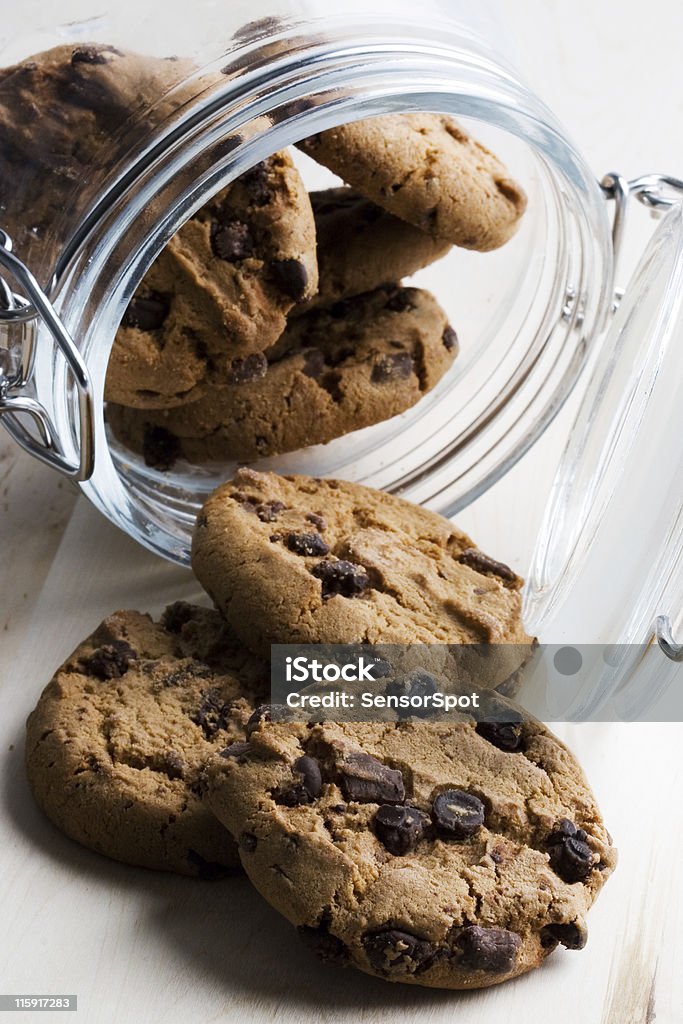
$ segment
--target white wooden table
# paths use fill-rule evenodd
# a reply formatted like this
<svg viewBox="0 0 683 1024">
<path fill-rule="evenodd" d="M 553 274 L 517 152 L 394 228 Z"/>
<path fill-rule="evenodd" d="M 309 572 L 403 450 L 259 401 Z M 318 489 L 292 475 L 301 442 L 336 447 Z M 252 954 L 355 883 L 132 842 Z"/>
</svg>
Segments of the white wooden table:
<svg viewBox="0 0 683 1024">
<path fill-rule="evenodd" d="M 252 1021 L 437 1022 L 457 1019 L 458 1023 L 669 1024 L 683 1023 L 683 816 L 681 812 L 683 727 L 679 725 L 582 725 L 557 729 L 583 762 L 620 851 L 620 866 L 589 917 L 590 945 L 580 954 L 559 950 L 540 971 L 499 988 L 464 995 L 394 986 L 318 964 L 241 877 L 211 884 L 121 866 L 74 845 L 48 824 L 33 804 L 23 773 L 23 721 L 55 667 L 103 616 L 118 606 L 158 611 L 171 599 L 200 597 L 190 574 L 152 557 L 108 524 L 65 483 L 18 452 L 0 434 L 0 818 L 3 838 L 0 848 L 0 993 L 77 993 L 80 1004 L 77 1018 L 92 1024 Z M 518 0 L 510 9 L 518 39 L 518 63 L 567 125 L 598 174 L 615 168 L 629 175 L 655 170 L 683 173 L 680 67 L 683 8 L 668 1 L 622 4 L 615 19 L 612 6 L 592 0 Z M 566 423 L 566 416 L 492 494 L 460 517 L 482 546 L 504 553 L 523 571 Z M 12 1021 L 43 1019 L 22 1011 Z M 647 30 L 655 21 L 665 27 L 661 33 Z"/>
</svg>

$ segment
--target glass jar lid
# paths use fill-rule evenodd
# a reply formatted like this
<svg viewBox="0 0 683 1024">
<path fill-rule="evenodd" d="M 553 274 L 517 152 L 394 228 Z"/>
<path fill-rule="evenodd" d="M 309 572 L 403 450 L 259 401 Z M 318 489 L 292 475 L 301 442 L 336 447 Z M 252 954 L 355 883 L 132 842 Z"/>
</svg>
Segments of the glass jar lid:
<svg viewBox="0 0 683 1024">
<path fill-rule="evenodd" d="M 657 632 L 665 634 L 680 623 L 683 598 L 683 370 L 683 211 L 679 202 L 673 206 L 655 232 L 627 288 L 601 347 L 588 371 L 590 379 L 554 482 L 527 581 L 524 614 L 526 627 L 550 643 L 647 645 Z"/>
</svg>

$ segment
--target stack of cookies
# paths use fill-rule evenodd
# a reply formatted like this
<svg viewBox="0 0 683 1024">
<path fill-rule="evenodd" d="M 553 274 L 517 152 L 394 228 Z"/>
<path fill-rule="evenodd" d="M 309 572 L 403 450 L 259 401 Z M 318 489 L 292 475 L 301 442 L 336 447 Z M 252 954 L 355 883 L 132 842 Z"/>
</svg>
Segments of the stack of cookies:
<svg viewBox="0 0 683 1024">
<path fill-rule="evenodd" d="M 434 296 L 423 289 L 403 287 L 400 281 L 443 256 L 454 245 L 485 252 L 503 245 L 514 233 L 527 201 L 500 161 L 447 117 L 427 114 L 384 116 L 343 126 L 303 141 L 300 148 L 348 184 L 308 194 L 289 153 L 277 153 L 233 182 L 180 229 L 148 272 L 127 309 L 111 355 L 106 388 L 108 422 L 115 436 L 160 471 L 169 470 L 179 457 L 196 464 L 208 461 L 247 462 L 321 443 L 403 413 L 432 389 L 450 368 L 458 352 L 457 334 Z"/>
<path fill-rule="evenodd" d="M 499 159 L 445 115 L 413 113 L 377 117 L 325 131 L 300 143 L 301 150 L 345 184 L 309 193 L 290 152 L 277 152 L 226 187 L 184 224 L 160 254 L 133 295 L 116 336 L 106 378 L 107 419 L 112 435 L 158 470 L 169 470 L 176 460 L 245 462 L 321 443 L 400 414 L 418 402 L 449 370 L 458 353 L 458 335 L 434 296 L 422 289 L 402 287 L 401 281 L 445 255 L 452 246 L 485 252 L 503 245 L 515 234 L 527 197 Z M 0 71 L 0 180 L 3 184 L 2 228 L 12 236 L 17 253 L 41 276 L 49 277 L 63 246 L 100 198 L 104 181 L 123 173 L 131 156 L 197 96 L 225 85 L 224 72 L 201 72 L 188 60 L 140 56 L 103 44 L 62 45 Z M 265 118 L 257 118 L 224 144 L 233 147 L 268 127 Z M 211 169 L 198 157 L 197 177 Z"/>
<path fill-rule="evenodd" d="M 322 958 L 390 981 L 455 989 L 481 988 L 504 981 L 538 966 L 559 945 L 578 950 L 587 942 L 585 915 L 616 864 L 615 852 L 581 768 L 563 743 L 500 694 L 533 645 L 521 623 L 520 579 L 509 567 L 485 554 L 448 520 L 396 497 L 343 481 L 280 476 L 243 469 L 210 496 L 196 521 L 193 568 L 216 608 L 171 604 L 158 622 L 139 612 L 114 612 L 77 648 L 48 684 L 27 722 L 27 769 L 35 798 L 59 829 L 87 847 L 124 862 L 214 880 L 242 867 L 258 892 L 295 926 L 302 940 Z M 473 644 L 486 671 L 492 701 L 507 709 L 504 722 L 458 714 L 390 717 L 387 721 L 297 721 L 278 712 L 269 699 L 270 644 L 301 643 L 438 645 L 445 651 Z M 393 671 L 376 682 L 385 691 L 411 693 L 447 685 L 447 662 L 433 674 Z M 516 662 L 494 657 L 497 651 L 516 651 Z"/>
</svg>

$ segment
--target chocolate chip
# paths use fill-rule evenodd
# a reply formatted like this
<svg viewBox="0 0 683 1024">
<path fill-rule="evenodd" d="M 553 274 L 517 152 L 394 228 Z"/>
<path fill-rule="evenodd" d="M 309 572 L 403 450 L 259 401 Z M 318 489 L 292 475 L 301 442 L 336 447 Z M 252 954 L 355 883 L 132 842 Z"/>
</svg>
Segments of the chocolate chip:
<svg viewBox="0 0 683 1024">
<path fill-rule="evenodd" d="M 348 753 L 339 767 L 341 778 L 340 782 L 343 793 L 347 800 L 363 803 L 393 804 L 402 803 L 405 798 L 405 789 L 402 773 L 398 770 L 392 769 L 367 753 Z"/>
<path fill-rule="evenodd" d="M 374 819 L 374 830 L 378 838 L 389 852 L 398 856 L 404 855 L 414 849 L 424 833 L 426 824 L 426 817 L 417 808 L 406 806 L 398 806 L 390 804 L 385 804 L 379 807 Z"/>
<path fill-rule="evenodd" d="M 371 382 L 383 384 L 410 378 L 414 369 L 413 358 L 409 352 L 403 351 L 395 353 L 386 354 L 378 358 L 373 367 L 371 374 Z"/>
<path fill-rule="evenodd" d="M 432 819 L 437 829 L 442 836 L 453 839 L 462 840 L 469 838 L 475 834 L 484 823 L 485 811 L 484 803 L 475 796 L 458 789 L 451 789 L 439 793 L 433 801 L 432 812 Z"/>
<path fill-rule="evenodd" d="M 181 454 L 181 448 L 179 438 L 163 427 L 151 424 L 145 424 L 143 434 L 142 451 L 145 464 L 162 472 L 170 469 Z"/>
<path fill-rule="evenodd" d="M 168 315 L 170 307 L 170 299 L 158 292 L 152 292 L 144 296 L 133 296 L 123 316 L 122 321 L 123 326 L 135 328 L 146 332 L 150 332 L 161 328 Z"/>
<path fill-rule="evenodd" d="M 137 656 L 135 651 L 126 641 L 114 640 L 113 642 L 102 646 L 85 659 L 84 664 L 87 673 L 96 677 L 103 681 L 121 677 L 128 671 L 130 661 L 135 660 Z"/>
<path fill-rule="evenodd" d="M 96 65 L 104 65 L 111 61 L 112 55 L 121 53 L 112 47 L 83 46 L 74 50 L 71 57 L 71 62 L 72 66 L 81 63 Z"/>
<path fill-rule="evenodd" d="M 201 703 L 192 720 L 196 724 L 201 727 L 207 739 L 211 738 L 218 732 L 227 728 L 230 707 L 223 699 L 220 692 L 217 688 L 212 688 L 204 692 Z"/>
<path fill-rule="evenodd" d="M 168 631 L 175 634 L 179 634 L 183 626 L 193 618 L 194 614 L 194 609 L 188 602 L 182 601 L 177 601 L 168 606 L 163 613 L 161 620 L 163 627 Z"/>
<path fill-rule="evenodd" d="M 238 220 L 234 220 L 225 223 L 214 222 L 211 227 L 211 243 L 213 252 L 218 258 L 228 262 L 238 262 L 253 255 L 254 247 L 249 226 Z"/>
<path fill-rule="evenodd" d="M 412 294 L 410 289 L 404 289 L 402 288 L 395 291 L 390 297 L 386 303 L 385 308 L 397 312 L 404 312 L 415 308 L 412 298 Z"/>
<path fill-rule="evenodd" d="M 167 688 L 186 684 L 190 680 L 209 678 L 212 674 L 211 669 L 207 666 L 192 662 L 192 663 L 184 665 L 177 669 L 167 671 L 163 678 L 163 686 Z M 155 660 L 150 663 L 154 666 L 158 664 Z"/>
<path fill-rule="evenodd" d="M 232 869 L 222 864 L 216 862 L 208 861 L 193 849 L 189 849 L 187 856 L 188 861 L 193 867 L 197 875 L 201 878 L 207 880 L 215 880 L 220 879 L 231 873 Z"/>
<path fill-rule="evenodd" d="M 164 757 L 164 765 L 166 773 L 170 779 L 179 779 L 184 776 L 185 768 L 185 763 L 178 753 L 172 750 L 168 750 Z"/>
<path fill-rule="evenodd" d="M 578 922 L 551 924 L 544 927 L 541 932 L 541 943 L 545 948 L 558 942 L 568 949 L 577 950 L 584 948 L 587 941 L 587 933 L 585 928 Z"/>
<path fill-rule="evenodd" d="M 329 546 L 318 532 L 314 532 L 300 534 L 290 533 L 286 536 L 285 542 L 288 549 L 296 554 L 303 556 L 320 556 L 329 553 Z"/>
<path fill-rule="evenodd" d="M 320 794 L 322 787 L 322 778 L 320 766 L 317 760 L 309 756 L 302 756 L 293 763 L 293 774 L 299 778 L 292 786 L 278 790 L 275 796 L 276 802 L 291 807 L 312 803 Z"/>
<path fill-rule="evenodd" d="M 267 523 L 275 521 L 281 511 L 283 511 L 286 507 L 284 503 L 280 501 L 272 501 L 256 505 L 254 509 L 260 521 Z"/>
<path fill-rule="evenodd" d="M 327 924 L 323 923 L 317 927 L 301 926 L 297 929 L 299 935 L 304 944 L 316 954 L 323 962 L 328 962 L 342 964 L 348 961 L 349 957 L 347 948 L 343 941 L 331 933 Z"/>
<path fill-rule="evenodd" d="M 321 532 L 325 530 L 327 525 L 326 521 L 323 516 L 315 513 L 308 513 L 305 515 L 305 519 L 317 528 Z"/>
<path fill-rule="evenodd" d="M 521 944 L 521 938 L 517 933 L 503 929 L 470 926 L 463 929 L 458 936 L 457 943 L 461 951 L 460 964 L 476 970 L 499 972 L 507 972 L 514 967 Z"/>
<path fill-rule="evenodd" d="M 386 696 L 403 696 L 421 698 L 435 693 L 438 688 L 436 680 L 428 673 L 422 670 L 416 670 L 404 676 L 393 680 L 386 684 L 385 692 Z M 415 707 L 397 707 L 396 712 L 399 718 L 406 718 L 412 716 L 424 718 L 434 714 L 435 710 L 428 705 Z"/>
<path fill-rule="evenodd" d="M 263 378 L 266 374 L 268 367 L 268 362 L 264 353 L 254 353 L 244 358 L 233 360 L 230 368 L 226 374 L 226 383 L 233 385 L 237 385 L 258 379 Z"/>
<path fill-rule="evenodd" d="M 324 373 L 326 369 L 325 359 L 322 353 L 319 349 L 312 348 L 307 350 L 303 354 L 303 360 L 302 373 L 315 380 L 320 378 Z"/>
<path fill-rule="evenodd" d="M 253 833 L 247 832 L 243 832 L 239 838 L 239 847 L 248 853 L 252 853 L 256 849 L 257 843 L 257 838 Z"/>
<path fill-rule="evenodd" d="M 324 599 L 337 595 L 350 598 L 359 596 L 368 588 L 370 581 L 369 576 L 363 566 L 344 560 L 337 561 L 324 561 L 319 563 L 310 570 L 311 574 L 322 582 L 322 598 Z"/>
<path fill-rule="evenodd" d="M 523 717 L 514 710 L 501 705 L 501 720 L 492 721 L 486 720 L 477 722 L 476 732 L 483 738 L 505 752 L 519 752 L 523 746 Z"/>
<path fill-rule="evenodd" d="M 435 950 L 431 943 L 405 931 L 393 928 L 363 935 L 362 943 L 369 961 L 374 969 L 380 972 L 390 974 L 412 974 L 433 957 Z"/>
<path fill-rule="evenodd" d="M 227 759 L 234 759 L 242 762 L 246 759 L 253 749 L 250 743 L 242 741 L 236 741 L 220 751 L 220 757 Z"/>
<path fill-rule="evenodd" d="M 291 258 L 282 260 L 274 260 L 270 262 L 269 267 L 272 276 L 276 284 L 288 297 L 297 302 L 302 300 L 306 296 L 309 278 L 307 268 L 301 261 Z"/>
<path fill-rule="evenodd" d="M 497 576 L 507 582 L 516 582 L 518 578 L 512 569 L 506 565 L 491 558 L 482 552 L 475 548 L 469 548 L 462 552 L 458 558 L 458 562 L 468 566 L 480 574 Z"/>
<path fill-rule="evenodd" d="M 270 184 L 269 172 L 271 165 L 271 161 L 262 161 L 240 177 L 240 181 L 246 189 L 253 204 L 260 207 L 267 205 L 273 199 L 273 193 Z"/>
<path fill-rule="evenodd" d="M 317 798 L 320 794 L 322 786 L 322 777 L 319 763 L 315 758 L 308 756 L 302 756 L 295 761 L 293 767 L 295 772 L 298 772 L 302 777 L 302 784 L 309 796 L 313 799 Z"/>
<path fill-rule="evenodd" d="M 449 351 L 454 351 L 457 353 L 459 350 L 459 340 L 456 332 L 450 325 L 445 328 L 442 337 L 442 341 L 445 348 Z"/>
<path fill-rule="evenodd" d="M 269 704 L 263 704 L 256 708 L 248 720 L 245 727 L 245 732 L 248 739 L 262 722 L 273 722 L 284 721 L 289 715 L 289 710 L 285 705 Z"/>
<path fill-rule="evenodd" d="M 568 819 L 561 819 L 558 823 L 554 832 L 550 834 L 546 840 L 551 866 L 558 876 L 566 882 L 571 884 L 585 879 L 590 873 L 595 865 L 593 852 L 586 841 L 587 836 L 585 831 L 577 828 L 575 824 Z"/>
</svg>

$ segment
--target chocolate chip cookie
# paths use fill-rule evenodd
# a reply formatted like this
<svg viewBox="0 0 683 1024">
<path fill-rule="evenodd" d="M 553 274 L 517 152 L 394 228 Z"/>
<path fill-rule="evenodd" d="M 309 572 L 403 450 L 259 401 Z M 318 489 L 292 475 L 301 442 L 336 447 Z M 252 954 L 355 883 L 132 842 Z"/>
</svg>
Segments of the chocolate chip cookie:
<svg viewBox="0 0 683 1024">
<path fill-rule="evenodd" d="M 146 275 L 124 314 L 110 358 L 105 391 L 106 399 L 137 408 L 167 408 L 191 402 L 221 386 L 228 386 L 267 366 L 260 352 L 275 343 L 285 329 L 287 314 L 295 305 L 310 298 L 317 290 L 316 234 L 310 200 L 288 153 L 278 153 L 257 165 L 208 203 L 176 233 Z"/>
<path fill-rule="evenodd" d="M 323 958 L 390 981 L 452 989 L 484 988 L 537 968 L 558 945 L 581 950 L 587 939 L 585 915 L 616 864 L 616 855 L 584 775 L 568 749 L 540 723 L 526 719 L 514 752 L 478 732 L 475 720 L 462 716 L 456 721 L 347 724 L 278 723 L 263 715 L 248 729 L 250 741 L 232 744 L 212 759 L 207 770 L 208 804 L 238 840 L 241 862 L 257 890 L 298 929 L 301 939 Z"/>
<path fill-rule="evenodd" d="M 56 256 L 96 197 L 98 185 L 124 151 L 147 139 L 182 99 L 168 95 L 196 70 L 191 61 L 175 58 L 159 58 L 123 52 L 112 46 L 85 42 L 58 46 L 0 71 L 0 179 L 3 189 L 1 225 L 13 238 L 15 251 L 40 278 L 53 271 Z"/>
<path fill-rule="evenodd" d="M 468 536 L 442 516 L 387 493 L 344 481 L 297 476 L 287 477 L 241 468 L 233 479 L 212 492 L 198 516 L 194 537 L 192 560 L 195 574 L 238 635 L 254 652 L 267 654 L 272 643 L 397 643 L 448 644 L 476 643 L 519 646 L 526 651 L 531 642 L 521 624 L 521 579 L 508 567 L 479 551 Z"/>
<path fill-rule="evenodd" d="M 469 249 L 488 251 L 503 245 L 513 235 L 526 206 L 526 196 L 498 158 L 470 136 L 450 117 L 438 114 L 412 113 L 381 116 L 340 126 L 303 140 L 299 148 L 341 177 L 348 184 L 391 213 L 435 237 Z"/>
<path fill-rule="evenodd" d="M 198 773 L 210 755 L 233 740 L 244 739 L 244 727 L 256 703 L 265 696 L 269 675 L 267 667 L 244 651 L 215 611 L 179 603 L 169 606 L 158 624 L 139 612 L 121 611 L 109 616 L 73 653 L 47 686 L 27 723 L 26 759 L 29 781 L 37 801 L 55 825 L 73 839 L 100 853 L 131 864 L 209 878 L 222 876 L 238 864 L 233 840 L 199 799 Z"/>
<path fill-rule="evenodd" d="M 165 471 L 179 456 L 197 464 L 212 460 L 245 461 L 326 442 L 351 431 L 388 419 L 412 406 L 441 379 L 457 355 L 457 337 L 436 300 L 427 291 L 387 287 L 293 318 L 279 341 L 261 360 L 246 360 L 236 383 L 214 391 L 196 402 L 169 410 L 152 412 L 118 406 L 109 407 L 106 415 L 115 435 L 132 450 L 142 452 L 147 463 Z"/>
<path fill-rule="evenodd" d="M 309 193 L 316 224 L 319 279 L 318 293 L 307 306 L 330 305 L 348 297 L 371 291 L 388 282 L 400 281 L 444 256 L 450 250 L 450 243 L 435 237 L 394 216 L 353 189 L 342 187 Z"/>
</svg>

